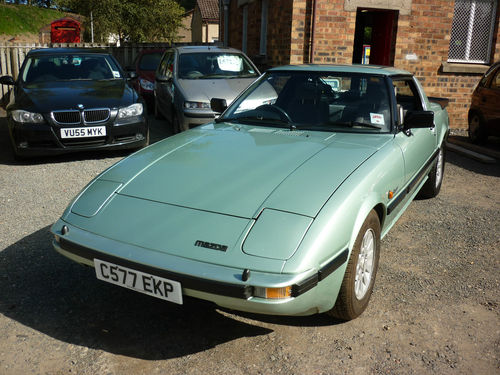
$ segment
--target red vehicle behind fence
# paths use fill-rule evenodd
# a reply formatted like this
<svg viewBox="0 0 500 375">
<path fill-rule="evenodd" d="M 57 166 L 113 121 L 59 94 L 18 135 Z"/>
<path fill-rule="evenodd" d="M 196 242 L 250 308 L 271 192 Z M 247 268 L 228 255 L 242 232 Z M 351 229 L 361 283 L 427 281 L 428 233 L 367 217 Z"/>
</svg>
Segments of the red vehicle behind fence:
<svg viewBox="0 0 500 375">
<path fill-rule="evenodd" d="M 80 40 L 81 25 L 78 21 L 71 18 L 63 18 L 56 20 L 51 23 L 51 43 L 80 43 L 81 39 Z"/>
</svg>

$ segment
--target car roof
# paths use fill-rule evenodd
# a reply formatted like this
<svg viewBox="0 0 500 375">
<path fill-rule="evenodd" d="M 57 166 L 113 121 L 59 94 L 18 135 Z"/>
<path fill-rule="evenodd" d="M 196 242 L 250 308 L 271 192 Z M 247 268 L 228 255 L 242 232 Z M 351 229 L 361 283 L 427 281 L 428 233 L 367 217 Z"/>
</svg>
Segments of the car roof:
<svg viewBox="0 0 500 375">
<path fill-rule="evenodd" d="M 230 47 L 212 46 L 178 46 L 172 48 L 176 49 L 179 53 L 198 53 L 219 52 L 242 53 L 242 51 Z"/>
<path fill-rule="evenodd" d="M 345 65 L 340 64 L 336 65 L 332 64 L 304 64 L 300 65 L 288 65 L 269 69 L 268 71 L 294 71 L 317 72 L 331 72 L 354 73 L 359 73 L 380 75 L 389 76 L 412 75 L 410 72 L 403 70 L 385 66 L 359 64 Z"/>
<path fill-rule="evenodd" d="M 41 49 L 33 49 L 28 52 L 27 56 L 34 55 L 45 55 L 68 54 L 75 53 L 84 54 L 105 54 L 109 55 L 110 53 L 103 49 L 99 49 L 77 48 L 43 48 Z"/>
</svg>

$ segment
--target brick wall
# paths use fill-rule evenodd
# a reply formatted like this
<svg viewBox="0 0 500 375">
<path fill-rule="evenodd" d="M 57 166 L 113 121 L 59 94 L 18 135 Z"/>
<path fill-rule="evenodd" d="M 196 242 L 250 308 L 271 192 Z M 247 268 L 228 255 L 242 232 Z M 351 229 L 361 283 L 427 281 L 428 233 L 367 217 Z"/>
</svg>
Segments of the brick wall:
<svg viewBox="0 0 500 375">
<path fill-rule="evenodd" d="M 341 64 L 348 64 L 352 63 L 356 16 L 356 11 L 344 11 L 344 0 L 317 0 L 314 42 L 314 54 L 312 62 L 316 63 Z"/>
<path fill-rule="evenodd" d="M 451 128 L 467 129 L 467 115 L 471 93 L 481 77 L 481 73 L 451 73 L 443 71 L 442 67 L 447 61 L 454 7 L 454 0 L 413 0 L 404 2 L 405 9 L 400 12 L 397 19 L 396 39 L 394 49 L 394 66 L 412 72 L 422 83 L 428 95 L 450 98 L 448 109 Z M 289 64 L 310 63 L 310 52 L 313 50 L 312 62 L 319 63 L 348 64 L 352 63 L 356 20 L 356 8 L 352 4 L 373 4 L 368 1 L 327 0 L 317 0 L 315 19 L 314 42 L 311 41 L 313 0 L 271 0 L 269 4 L 267 50 L 266 65 L 275 66 Z M 260 10 L 261 2 L 257 0 L 248 4 L 248 54 L 253 58 L 259 54 L 260 30 Z M 231 3 L 230 28 L 230 45 L 241 49 L 241 11 L 234 0 Z M 497 13 L 494 43 L 496 48 L 491 62 L 500 60 L 500 34 L 498 26 L 500 8 Z"/>
<path fill-rule="evenodd" d="M 289 64 L 291 60 L 291 29 L 293 10 L 293 0 L 269 0 L 267 34 L 267 52 L 264 60 L 260 56 L 261 1 L 255 1 L 248 4 L 247 50 L 247 54 L 262 68 Z M 230 5 L 229 12 L 229 38 L 228 45 L 235 48 L 242 49 L 242 29 L 243 7 L 237 7 L 237 1 L 233 0 Z"/>
<path fill-rule="evenodd" d="M 467 128 L 467 114 L 470 103 L 471 94 L 481 77 L 481 73 L 445 73 L 442 69 L 442 63 L 447 61 L 454 8 L 454 1 L 444 0 L 413 0 L 411 15 L 399 15 L 396 46 L 395 66 L 413 72 L 421 82 L 429 96 L 435 96 L 446 97 L 450 99 L 450 103 L 447 109 L 450 116 L 450 127 L 463 129 Z M 497 13 L 495 39 L 496 47 L 494 61 L 500 59 L 498 23 L 498 10 Z M 416 55 L 418 60 L 408 60 L 407 56 L 412 54 Z"/>
</svg>

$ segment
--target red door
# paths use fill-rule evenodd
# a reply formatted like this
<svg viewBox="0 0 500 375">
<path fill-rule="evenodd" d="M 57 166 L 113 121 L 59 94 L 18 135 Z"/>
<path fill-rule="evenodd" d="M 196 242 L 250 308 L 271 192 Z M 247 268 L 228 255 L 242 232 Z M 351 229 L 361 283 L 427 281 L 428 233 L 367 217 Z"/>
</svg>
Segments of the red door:
<svg viewBox="0 0 500 375">
<path fill-rule="evenodd" d="M 374 22 L 372 32 L 372 42 L 370 56 L 370 64 L 381 65 L 391 65 L 391 52 L 392 47 L 395 12 L 391 11 L 382 11 L 376 12 L 373 18 Z"/>
</svg>

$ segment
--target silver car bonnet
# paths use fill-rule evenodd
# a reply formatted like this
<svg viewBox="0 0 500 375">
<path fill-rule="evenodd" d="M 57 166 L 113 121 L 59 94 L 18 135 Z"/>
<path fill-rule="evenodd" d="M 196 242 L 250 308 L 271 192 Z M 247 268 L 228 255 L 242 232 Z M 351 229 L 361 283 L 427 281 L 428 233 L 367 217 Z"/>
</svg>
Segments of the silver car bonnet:
<svg viewBox="0 0 500 375">
<path fill-rule="evenodd" d="M 244 78 L 240 79 L 236 78 L 219 79 L 180 79 L 177 81 L 181 92 L 185 101 L 204 102 L 209 102 L 213 98 L 221 98 L 226 99 L 228 105 L 248 86 L 257 78 L 257 76 L 253 78 Z"/>
</svg>

